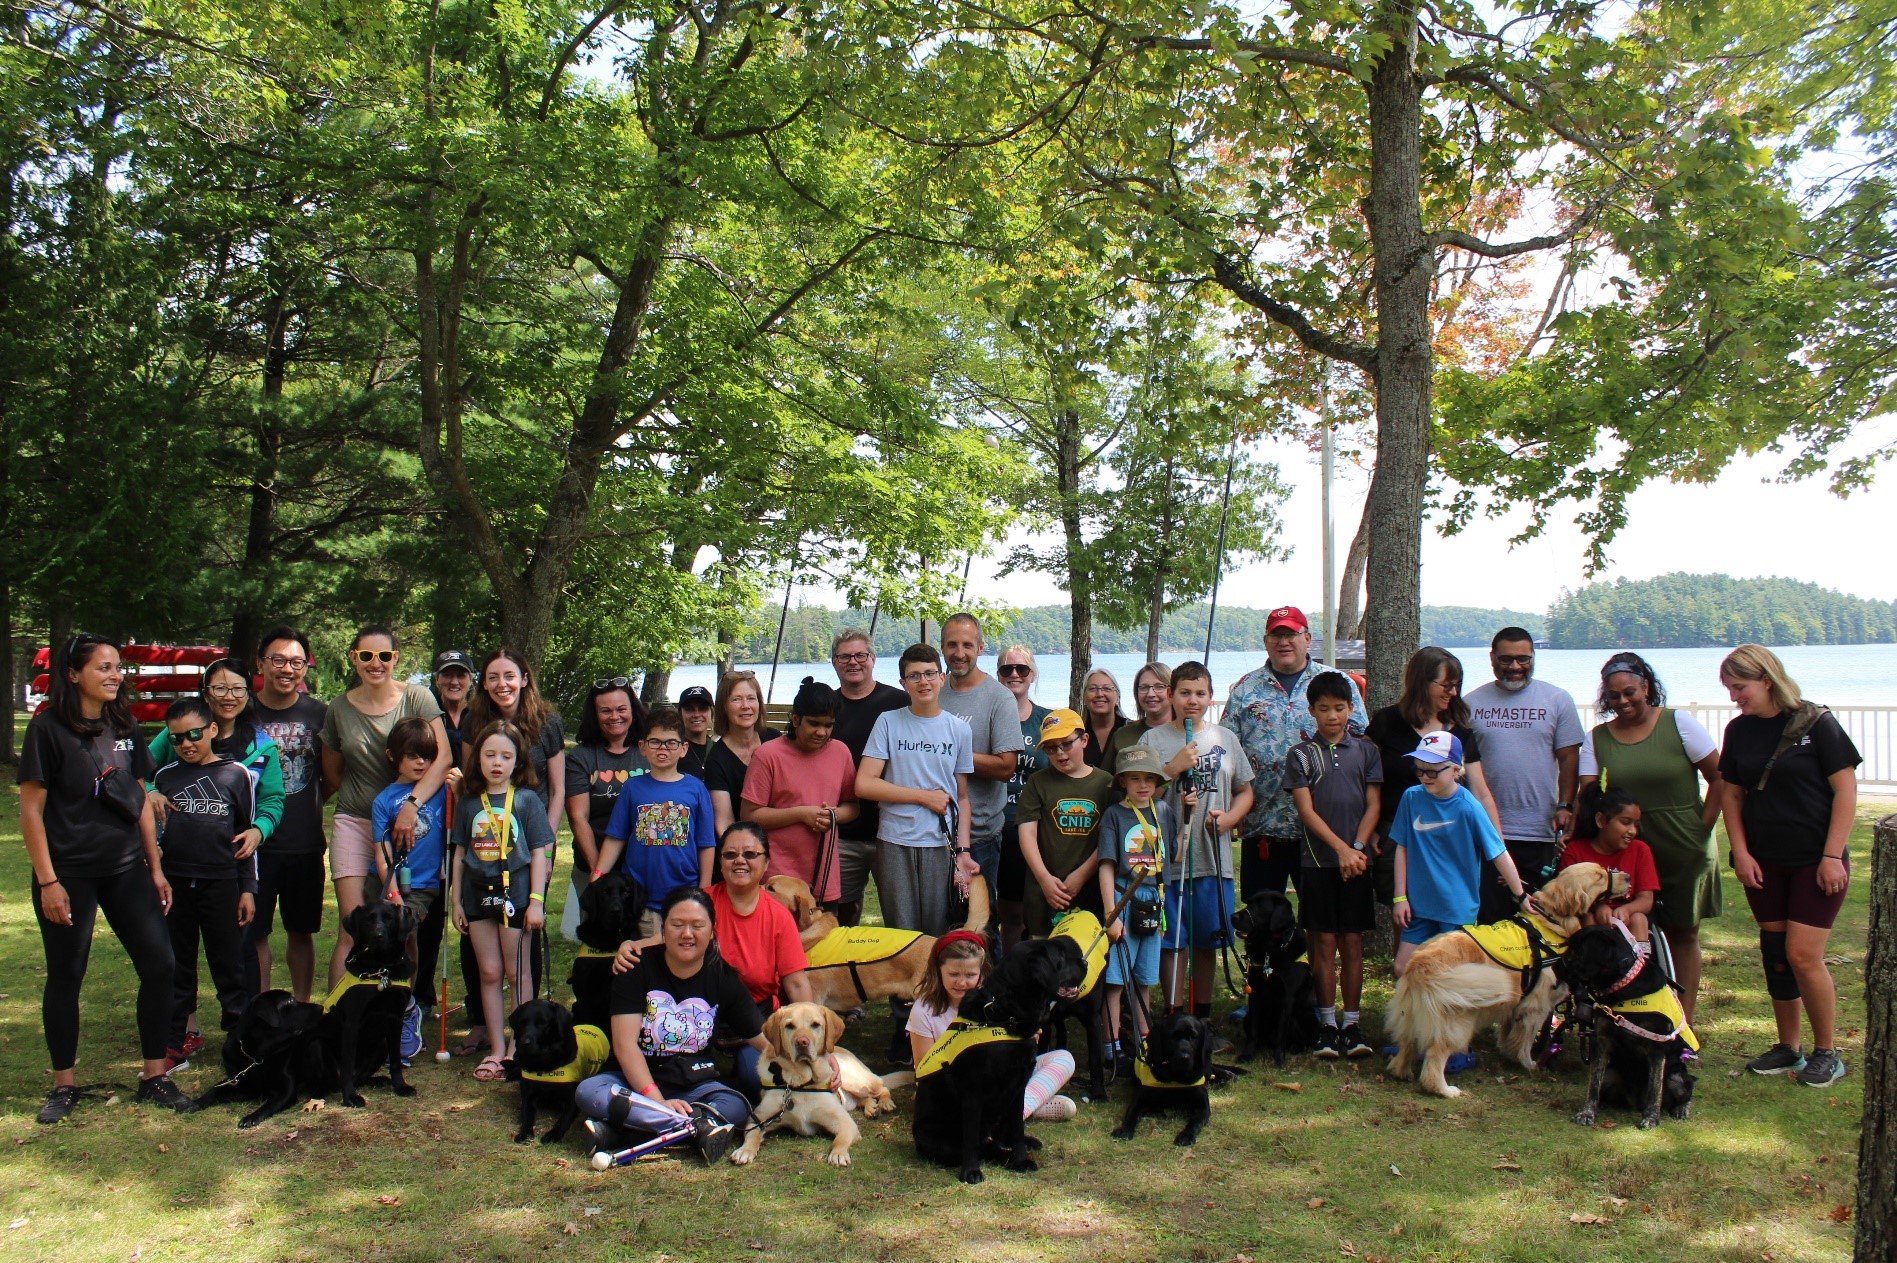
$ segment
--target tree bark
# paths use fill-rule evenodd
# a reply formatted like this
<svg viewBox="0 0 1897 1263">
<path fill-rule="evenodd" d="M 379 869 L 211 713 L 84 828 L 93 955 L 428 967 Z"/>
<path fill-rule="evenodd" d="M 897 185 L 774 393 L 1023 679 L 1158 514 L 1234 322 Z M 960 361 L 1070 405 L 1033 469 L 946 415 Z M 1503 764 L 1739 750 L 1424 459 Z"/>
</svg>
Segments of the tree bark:
<svg viewBox="0 0 1897 1263">
<path fill-rule="evenodd" d="M 278 475 L 285 435 L 281 404 L 288 365 L 287 315 L 285 293 L 289 281 L 280 263 L 268 269 L 270 292 L 264 312 L 265 344 L 261 376 L 257 465 L 253 472 L 239 603 L 233 614 L 228 653 L 247 661 L 256 657 L 265 616 L 266 574 L 273 560 L 273 534 Z"/>
<path fill-rule="evenodd" d="M 1071 614 L 1070 643 L 1070 694 L 1067 706 L 1079 712 L 1083 708 L 1085 679 L 1091 668 L 1093 606 L 1091 566 L 1083 533 L 1080 478 L 1081 448 L 1081 417 L 1075 409 L 1065 408 L 1056 415 L 1054 436 L 1056 484 L 1063 535 Z"/>
<path fill-rule="evenodd" d="M 1371 190 L 1366 206 L 1375 259 L 1374 281 L 1378 321 L 1375 366 L 1378 459 L 1366 510 L 1371 530 L 1366 569 L 1368 597 L 1366 620 L 1370 707 L 1388 706 L 1398 701 L 1402 669 L 1420 639 L 1421 526 L 1430 447 L 1432 350 L 1429 309 L 1434 253 L 1423 229 L 1420 193 L 1421 103 L 1423 84 L 1413 68 L 1418 24 L 1414 0 L 1388 0 L 1378 7 L 1378 21 L 1392 41 L 1368 84 L 1371 152 Z"/>
<path fill-rule="evenodd" d="M 1864 1103 L 1858 1153 L 1855 1258 L 1860 1263 L 1884 1263 L 1897 1257 L 1897 951 L 1892 948 L 1893 936 L 1897 936 L 1897 818 L 1896 814 L 1878 821 L 1874 828 L 1868 947 L 1865 970 L 1867 1017 L 1863 1075 Z"/>
<path fill-rule="evenodd" d="M 1341 639 L 1362 639 L 1364 617 L 1361 598 L 1370 539 L 1369 513 L 1367 504 L 1346 556 L 1338 597 L 1339 618 L 1337 635 Z"/>
</svg>

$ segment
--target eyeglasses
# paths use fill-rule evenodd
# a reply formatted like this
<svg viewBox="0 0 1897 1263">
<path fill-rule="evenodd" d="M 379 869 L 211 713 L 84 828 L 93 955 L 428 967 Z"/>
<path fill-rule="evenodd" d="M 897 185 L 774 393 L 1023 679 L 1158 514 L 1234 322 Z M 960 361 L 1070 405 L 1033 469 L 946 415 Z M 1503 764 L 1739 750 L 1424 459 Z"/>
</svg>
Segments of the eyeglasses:
<svg viewBox="0 0 1897 1263">
<path fill-rule="evenodd" d="M 373 661 L 385 664 L 393 663 L 398 655 L 396 650 L 383 650 L 377 651 L 358 649 L 352 651 L 350 656 L 358 663 L 365 665 Z"/>
<path fill-rule="evenodd" d="M 1418 765 L 1417 770 L 1417 775 L 1420 781 L 1428 781 L 1449 770 L 1448 765 Z"/>
<path fill-rule="evenodd" d="M 1458 691 L 1460 687 L 1460 680 L 1437 680 L 1429 682 L 1435 686 L 1450 692 Z"/>
<path fill-rule="evenodd" d="M 624 688 L 629 687 L 632 683 L 631 677 L 623 675 L 613 677 L 596 679 L 591 687 L 596 690 L 602 690 Z"/>
<path fill-rule="evenodd" d="M 687 743 L 678 739 L 667 739 L 647 738 L 641 743 L 651 749 L 661 751 L 676 750 L 681 748 Z"/>
<path fill-rule="evenodd" d="M 852 653 L 835 653 L 832 657 L 833 662 L 853 664 L 860 664 L 869 662 L 873 660 L 874 655 L 868 652 L 856 652 Z"/>
<path fill-rule="evenodd" d="M 174 744 L 183 743 L 195 743 L 201 740 L 207 732 L 212 731 L 207 725 L 185 730 L 167 730 Z"/>
<path fill-rule="evenodd" d="M 1025 664 L 1010 663 L 997 666 L 997 674 L 1006 677 L 1016 676 L 1023 677 L 1029 676 L 1033 669 Z"/>
<path fill-rule="evenodd" d="M 205 690 L 208 696 L 228 699 L 246 696 L 250 690 L 247 685 L 237 684 L 212 685 Z"/>
<path fill-rule="evenodd" d="M 1168 686 L 1156 683 L 1150 683 L 1138 686 L 1135 691 L 1141 695 L 1163 695 L 1169 691 Z"/>
<path fill-rule="evenodd" d="M 920 684 L 934 683 L 942 678 L 942 673 L 936 669 L 917 672 L 913 672 L 906 674 L 902 677 L 905 682 Z"/>
<path fill-rule="evenodd" d="M 264 661 L 273 668 L 301 671 L 308 665 L 307 659 L 299 657 L 288 657 L 281 655 L 270 655 Z"/>
<path fill-rule="evenodd" d="M 1111 686 L 1107 685 L 1092 685 L 1085 688 L 1086 693 L 1092 695 L 1113 695 L 1117 694 L 1117 690 Z"/>
<path fill-rule="evenodd" d="M 758 850 L 749 850 L 741 852 L 721 852 L 721 859 L 726 861 L 743 860 L 752 861 L 764 858 L 765 852 Z"/>
<path fill-rule="evenodd" d="M 1508 655 L 1496 654 L 1495 659 L 1496 665 L 1532 665 L 1534 658 L 1533 654 L 1523 655 Z"/>
<path fill-rule="evenodd" d="M 1077 732 L 1064 739 L 1051 743 L 1043 743 L 1043 749 L 1070 749 L 1077 743 L 1083 743 L 1086 739 L 1086 734 L 1082 732 Z"/>
</svg>

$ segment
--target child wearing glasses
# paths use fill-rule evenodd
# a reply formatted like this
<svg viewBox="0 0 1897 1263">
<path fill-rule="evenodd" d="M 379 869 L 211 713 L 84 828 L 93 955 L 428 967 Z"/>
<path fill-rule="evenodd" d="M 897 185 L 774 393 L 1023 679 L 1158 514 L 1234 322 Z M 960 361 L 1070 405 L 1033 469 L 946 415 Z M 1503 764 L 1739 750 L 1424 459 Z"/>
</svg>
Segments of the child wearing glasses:
<svg viewBox="0 0 1897 1263">
<path fill-rule="evenodd" d="M 592 875 L 594 879 L 616 867 L 640 883 L 650 902 L 639 927 L 642 939 L 659 933 L 658 904 L 679 887 L 708 886 L 711 882 L 715 839 L 713 807 L 703 780 L 682 773 L 678 766 L 685 747 L 684 725 L 676 708 L 660 704 L 652 709 L 640 747 L 650 769 L 648 774 L 628 779 L 618 795 Z"/>
<path fill-rule="evenodd" d="M 223 1029 L 229 1029 L 248 1005 L 243 934 L 255 911 L 256 871 L 254 853 L 261 837 L 255 822 L 256 799 L 250 772 L 215 749 L 218 728 L 210 706 L 202 699 L 188 698 L 172 703 L 166 715 L 166 735 L 175 758 L 153 773 L 154 792 L 168 803 L 158 844 L 172 889 L 172 902 L 166 918 L 175 962 L 167 1057 L 173 1071 L 189 1064 L 184 1046 L 189 1019 L 196 1009 L 200 942 L 217 993 Z"/>
<path fill-rule="evenodd" d="M 1065 708 L 1051 711 L 1043 721 L 1037 742 L 1051 764 L 1030 776 L 1018 803 L 1019 842 L 1030 877 L 1024 889 L 1024 921 L 1028 934 L 1043 937 L 1051 933 L 1053 917 L 1074 907 L 1105 916 L 1097 874 L 1100 863 L 1099 830 L 1104 810 L 1119 796 L 1113 777 L 1084 759 L 1088 734 L 1080 715 Z"/>
</svg>

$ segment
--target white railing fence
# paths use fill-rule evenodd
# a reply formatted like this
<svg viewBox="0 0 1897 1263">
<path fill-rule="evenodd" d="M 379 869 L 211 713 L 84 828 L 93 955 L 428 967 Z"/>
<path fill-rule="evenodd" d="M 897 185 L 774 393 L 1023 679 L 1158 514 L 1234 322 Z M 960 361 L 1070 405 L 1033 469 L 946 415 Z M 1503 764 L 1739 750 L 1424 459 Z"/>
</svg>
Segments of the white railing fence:
<svg viewBox="0 0 1897 1263">
<path fill-rule="evenodd" d="M 1859 783 L 1867 787 L 1882 789 L 1897 788 L 1897 707 L 1836 706 L 1829 708 L 1856 745 L 1863 761 L 1858 770 Z M 1691 712 L 1718 740 L 1722 735 L 1726 724 L 1738 714 L 1737 709 L 1729 704 L 1693 704 L 1679 708 Z"/>
</svg>

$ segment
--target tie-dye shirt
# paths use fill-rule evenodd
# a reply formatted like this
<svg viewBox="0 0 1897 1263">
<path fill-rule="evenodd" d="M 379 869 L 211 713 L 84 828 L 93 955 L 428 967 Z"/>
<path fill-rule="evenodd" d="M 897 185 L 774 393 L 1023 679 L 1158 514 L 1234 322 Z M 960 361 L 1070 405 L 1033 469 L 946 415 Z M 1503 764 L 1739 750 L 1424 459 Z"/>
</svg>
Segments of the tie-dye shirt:
<svg viewBox="0 0 1897 1263">
<path fill-rule="evenodd" d="M 632 970 L 613 979 L 612 1008 L 613 1015 L 637 1015 L 642 1019 L 639 1047 L 655 1080 L 662 1089 L 686 1087 L 718 1077 L 711 1051 L 714 1039 L 749 1040 L 760 1033 L 763 1018 L 735 970 L 721 960 L 707 959 L 693 976 L 681 978 L 672 973 L 663 950 L 649 950 Z"/>
<path fill-rule="evenodd" d="M 1288 690 L 1267 663 L 1242 678 L 1232 689 L 1219 722 L 1236 736 L 1251 765 L 1254 806 L 1244 823 L 1244 837 L 1302 838 L 1302 828 L 1291 796 L 1282 785 L 1283 763 L 1292 747 L 1317 735 L 1304 692 L 1313 676 L 1332 669 L 1311 658 Z M 1368 725 L 1368 717 L 1355 681 L 1350 679 L 1352 709 L 1349 730 L 1360 735 Z"/>
</svg>

